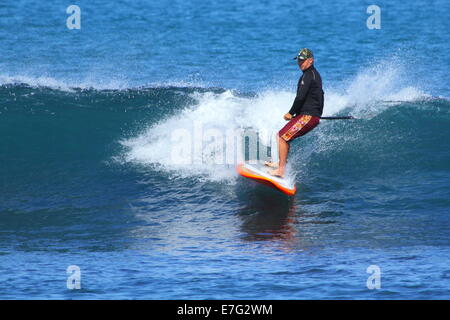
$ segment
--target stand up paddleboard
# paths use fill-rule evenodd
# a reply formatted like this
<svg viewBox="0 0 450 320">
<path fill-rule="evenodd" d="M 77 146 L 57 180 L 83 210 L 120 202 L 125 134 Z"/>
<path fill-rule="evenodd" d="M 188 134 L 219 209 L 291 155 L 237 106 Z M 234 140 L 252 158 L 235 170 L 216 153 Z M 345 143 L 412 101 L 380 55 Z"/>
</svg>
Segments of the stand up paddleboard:
<svg viewBox="0 0 450 320">
<path fill-rule="evenodd" d="M 245 162 L 237 165 L 237 172 L 242 176 L 253 180 L 257 182 L 273 188 L 286 194 L 290 196 L 294 195 L 296 192 L 296 188 L 295 183 L 287 179 L 270 175 L 267 171 L 272 169 L 261 163 L 255 164 L 250 164 Z"/>
</svg>

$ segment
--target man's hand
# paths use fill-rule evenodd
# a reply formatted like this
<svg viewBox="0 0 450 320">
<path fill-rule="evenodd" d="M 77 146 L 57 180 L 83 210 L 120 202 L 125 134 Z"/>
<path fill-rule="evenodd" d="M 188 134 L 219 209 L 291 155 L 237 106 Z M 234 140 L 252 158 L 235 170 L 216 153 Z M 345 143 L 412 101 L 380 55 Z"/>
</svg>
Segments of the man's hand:
<svg viewBox="0 0 450 320">
<path fill-rule="evenodd" d="M 284 119 L 287 121 L 291 120 L 293 116 L 289 113 L 288 113 L 284 115 Z"/>
</svg>

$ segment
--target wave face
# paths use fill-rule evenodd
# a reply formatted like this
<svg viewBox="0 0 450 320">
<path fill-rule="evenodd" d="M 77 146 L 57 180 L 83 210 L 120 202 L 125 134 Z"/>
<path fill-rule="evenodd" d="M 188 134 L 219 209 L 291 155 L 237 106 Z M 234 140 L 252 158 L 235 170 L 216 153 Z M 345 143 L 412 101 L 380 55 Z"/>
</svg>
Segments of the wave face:
<svg viewBox="0 0 450 320">
<path fill-rule="evenodd" d="M 385 265 L 397 265 L 396 259 L 431 259 L 442 256 L 447 243 L 450 169 L 450 102 L 447 98 L 431 96 L 417 87 L 401 83 L 397 68 L 380 73 L 377 68 L 368 68 L 339 86 L 326 88 L 325 115 L 352 115 L 357 119 L 341 121 L 323 121 L 315 130 L 293 143 L 288 165 L 298 184 L 298 193 L 293 200 L 237 177 L 233 161 L 237 161 L 237 155 L 231 154 L 232 162 L 218 161 L 217 155 L 226 153 L 221 147 L 228 142 L 225 133 L 249 129 L 260 134 L 261 144 L 268 144 L 270 135 L 285 123 L 281 118 L 293 101 L 294 93 L 289 89 L 266 89 L 259 92 L 243 92 L 222 88 L 174 85 L 130 88 L 109 88 L 63 83 L 53 79 L 9 79 L 0 86 L 1 107 L 0 112 L 0 212 L 3 218 L 0 252 L 32 252 L 39 250 L 62 253 L 78 248 L 80 261 L 93 254 L 101 260 L 105 254 L 124 252 L 132 263 L 125 267 L 140 270 L 136 262 L 144 258 L 133 253 L 152 251 L 151 262 L 160 261 L 173 276 L 168 279 L 184 279 L 187 275 L 173 270 L 173 264 L 185 271 L 190 262 L 174 261 L 157 250 L 193 255 L 200 241 L 204 251 L 223 256 L 223 269 L 236 253 L 221 236 L 232 235 L 248 249 L 249 244 L 287 253 L 304 251 L 323 246 L 325 255 L 332 255 L 336 247 L 343 250 L 338 259 L 343 264 L 359 255 L 367 256 L 363 248 L 379 248 L 381 253 L 370 253 L 371 259 Z M 274 256 L 269 252 L 256 267 L 265 278 L 274 280 L 273 269 L 267 268 Z M 170 293 L 175 283 L 169 282 L 154 297 L 180 297 L 191 289 L 182 286 L 180 292 Z M 320 270 L 300 258 L 306 274 L 322 272 L 333 278 L 335 271 L 328 270 L 324 261 Z M 396 248 L 424 246 L 428 256 L 419 252 L 412 258 L 399 254 Z M 116 298 L 135 293 L 124 285 Z M 335 298 L 334 288 L 318 294 Z M 367 267 L 365 260 L 356 265 L 362 270 Z M 282 275 L 284 268 L 277 265 L 275 272 Z M 402 288 L 394 294 L 409 296 Z M 217 292 L 216 297 L 232 297 L 225 293 Z M 255 258 L 243 258 L 250 265 Z M 160 264 L 148 268 L 161 270 Z M 286 294 L 272 287 L 282 297 Z M 27 296 L 19 291 L 16 296 Z"/>
<path fill-rule="evenodd" d="M 174 177 L 185 177 L 214 181 L 231 182 L 235 180 L 234 166 L 239 159 L 239 147 L 228 133 L 239 134 L 238 130 L 249 128 L 260 134 L 261 143 L 267 144 L 269 137 L 285 124 L 280 116 L 286 112 L 295 97 L 292 91 L 283 89 L 269 89 L 256 93 L 248 93 L 219 88 L 167 86 L 104 89 L 92 87 L 89 83 L 77 88 L 53 79 L 41 78 L 35 79 L 20 77 L 4 79 L 0 89 L 3 105 L 0 113 L 2 136 L 1 147 L 8 152 L 2 153 L 5 174 L 26 168 L 31 171 L 49 161 L 62 166 L 68 166 L 81 160 L 88 166 L 100 162 L 114 163 L 126 166 L 135 164 Z M 328 168 L 338 166 L 340 171 L 356 171 L 367 172 L 374 168 L 387 168 L 393 171 L 439 167 L 443 170 L 448 160 L 441 157 L 448 131 L 448 99 L 432 97 L 414 86 L 401 85 L 399 68 L 392 66 L 388 70 L 375 67 L 364 70 L 338 88 L 326 88 L 324 116 L 352 114 L 357 119 L 349 121 L 322 121 L 319 128 L 294 145 L 291 155 L 293 171 L 303 170 L 318 163 L 327 164 Z M 340 157 L 342 162 L 335 162 Z"/>
</svg>

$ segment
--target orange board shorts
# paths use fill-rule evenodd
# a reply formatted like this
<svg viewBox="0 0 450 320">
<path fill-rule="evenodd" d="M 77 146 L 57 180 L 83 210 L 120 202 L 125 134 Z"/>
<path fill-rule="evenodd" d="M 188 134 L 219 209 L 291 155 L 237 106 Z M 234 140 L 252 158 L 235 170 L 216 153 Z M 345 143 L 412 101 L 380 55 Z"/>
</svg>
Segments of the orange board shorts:
<svg viewBox="0 0 450 320">
<path fill-rule="evenodd" d="M 279 136 L 287 142 L 289 142 L 300 136 L 304 135 L 313 129 L 318 125 L 320 121 L 320 117 L 308 115 L 303 115 L 299 114 L 288 122 L 279 132 Z"/>
</svg>

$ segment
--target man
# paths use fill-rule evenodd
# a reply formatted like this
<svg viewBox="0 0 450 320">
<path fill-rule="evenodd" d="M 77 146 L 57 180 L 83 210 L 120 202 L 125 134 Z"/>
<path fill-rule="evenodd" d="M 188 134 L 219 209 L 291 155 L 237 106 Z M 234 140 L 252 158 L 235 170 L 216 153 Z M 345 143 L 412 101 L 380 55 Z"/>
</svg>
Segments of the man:
<svg viewBox="0 0 450 320">
<path fill-rule="evenodd" d="M 314 57 L 311 49 L 303 48 L 294 59 L 297 59 L 298 65 L 303 72 L 303 74 L 299 80 L 296 97 L 290 110 L 283 118 L 289 122 L 279 131 L 278 138 L 279 163 L 265 162 L 266 165 L 276 169 L 268 171 L 272 175 L 282 177 L 284 176 L 289 149 L 289 143 L 296 138 L 305 134 L 313 129 L 319 124 L 323 109 L 324 100 L 322 86 L 322 81 L 320 75 L 314 66 Z"/>
</svg>

